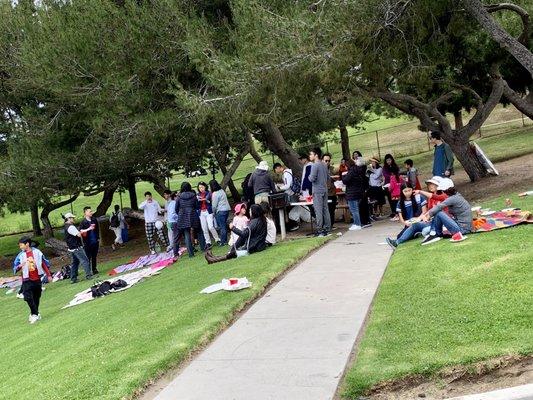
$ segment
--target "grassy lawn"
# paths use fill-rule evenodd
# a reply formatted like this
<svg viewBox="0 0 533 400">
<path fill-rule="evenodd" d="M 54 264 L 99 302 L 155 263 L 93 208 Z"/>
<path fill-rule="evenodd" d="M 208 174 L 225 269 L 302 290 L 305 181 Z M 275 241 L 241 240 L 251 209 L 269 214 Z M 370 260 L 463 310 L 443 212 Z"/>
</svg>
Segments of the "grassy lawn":
<svg viewBox="0 0 533 400">
<path fill-rule="evenodd" d="M 533 280 L 531 236 L 533 225 L 522 225 L 517 227 L 472 235 L 464 242 L 455 245 L 443 240 L 427 247 L 421 247 L 418 240 L 400 246 L 394 254 L 375 299 L 366 331 L 358 350 L 357 357 L 344 382 L 344 397 L 354 399 L 378 382 L 416 374 L 429 375 L 447 366 L 471 363 L 506 354 L 529 354 L 533 352 L 533 332 L 530 327 L 533 316 L 533 290 L 531 284 Z M 503 196 L 488 201 L 483 205 L 503 209 L 505 197 L 512 197 L 514 206 L 533 211 L 533 197 L 518 200 L 517 196 Z"/>
<path fill-rule="evenodd" d="M 112 399 L 127 398 L 152 378 L 183 361 L 191 352 L 214 337 L 246 303 L 258 295 L 271 280 L 326 240 L 317 238 L 285 242 L 256 255 L 209 266 L 200 255 L 191 260 L 187 258 L 128 290 L 65 310 L 60 309 L 71 300 L 74 294 L 88 287 L 90 283 L 83 281 L 76 285 L 65 282 L 52 283 L 43 294 L 41 310 L 43 319 L 34 325 L 28 325 L 28 313 L 27 304 L 11 295 L 0 295 L 2 357 L 0 357 L 0 398 L 19 399 L 37 398 L 42 399 Z M 209 295 L 198 294 L 200 290 L 226 277 L 246 277 L 254 283 L 252 288 L 237 292 L 219 292 Z M 100 267 L 106 271 L 128 260 L 124 258 Z M 34 382 L 26 386 L 21 382 Z"/>
</svg>

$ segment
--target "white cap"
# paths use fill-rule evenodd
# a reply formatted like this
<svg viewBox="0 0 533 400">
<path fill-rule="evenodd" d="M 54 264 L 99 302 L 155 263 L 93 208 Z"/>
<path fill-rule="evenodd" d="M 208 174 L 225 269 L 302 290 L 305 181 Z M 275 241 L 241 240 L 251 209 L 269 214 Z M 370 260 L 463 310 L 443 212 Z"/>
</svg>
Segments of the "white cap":
<svg viewBox="0 0 533 400">
<path fill-rule="evenodd" d="M 432 183 L 438 186 L 441 184 L 443 178 L 439 176 L 433 176 L 433 177 L 425 181 L 427 183 Z"/>
<path fill-rule="evenodd" d="M 69 212 L 70 213 L 66 213 L 64 216 L 65 219 L 74 218 L 76 218 L 73 214 Z"/>
<path fill-rule="evenodd" d="M 269 169 L 268 163 L 265 161 L 261 161 L 256 168 L 256 169 L 265 170 L 263 171 L 268 171 Z"/>
<path fill-rule="evenodd" d="M 454 187 L 454 185 L 453 181 L 449 178 L 441 178 L 441 181 L 437 189 L 440 190 L 444 191 L 450 188 Z"/>
</svg>

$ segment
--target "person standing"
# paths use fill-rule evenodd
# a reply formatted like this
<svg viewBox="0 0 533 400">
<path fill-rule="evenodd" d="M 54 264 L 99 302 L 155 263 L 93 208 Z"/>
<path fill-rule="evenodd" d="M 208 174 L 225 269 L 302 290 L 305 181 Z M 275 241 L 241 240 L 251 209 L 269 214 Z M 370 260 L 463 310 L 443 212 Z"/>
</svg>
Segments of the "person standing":
<svg viewBox="0 0 533 400">
<path fill-rule="evenodd" d="M 75 216 L 71 213 L 67 213 L 64 217 L 65 221 L 64 232 L 64 236 L 67 248 L 72 257 L 71 274 L 71 283 L 77 283 L 78 269 L 79 265 L 81 264 L 86 274 L 86 279 L 89 280 L 93 277 L 89 260 L 83 247 L 82 238 L 82 233 L 74 225 Z"/>
<path fill-rule="evenodd" d="M 385 196 L 382 187 L 384 183 L 383 170 L 377 158 L 370 158 L 371 164 L 368 168 L 369 174 L 369 188 L 368 195 L 370 200 L 374 202 L 373 213 L 375 217 L 380 217 L 383 213 L 383 206 L 385 203 Z"/>
<path fill-rule="evenodd" d="M 112 245 L 112 249 L 115 250 L 117 245 L 122 245 L 123 243 L 122 232 L 124 228 L 125 228 L 127 224 L 124 217 L 119 205 L 118 204 L 114 206 L 114 211 L 111 216 L 109 220 L 110 224 L 110 229 L 114 232 L 116 237 Z"/>
<path fill-rule="evenodd" d="M 337 205 L 338 200 L 336 193 L 336 188 L 334 182 L 340 175 L 339 171 L 337 171 L 331 163 L 332 157 L 330 153 L 325 153 L 323 157 L 323 161 L 328 166 L 329 178 L 327 182 L 328 194 L 328 209 L 331 223 L 331 227 L 333 227 L 335 220 L 335 212 Z"/>
<path fill-rule="evenodd" d="M 276 191 L 275 186 L 271 176 L 268 171 L 269 169 L 268 163 L 265 161 L 261 161 L 256 168 L 256 169 L 252 174 L 248 183 L 249 187 L 253 188 L 254 192 L 254 200 L 255 204 L 259 204 L 264 201 L 265 202 L 269 202 L 269 194 Z"/>
<path fill-rule="evenodd" d="M 145 192 L 145 200 L 139 205 L 139 209 L 144 211 L 145 225 L 145 230 L 150 251 L 153 256 L 156 252 L 156 231 L 160 240 L 164 245 L 165 249 L 169 247 L 168 239 L 163 228 L 164 227 L 163 223 L 159 219 L 159 215 L 164 212 L 159 203 L 154 200 L 150 191 Z"/>
<path fill-rule="evenodd" d="M 331 228 L 331 224 L 328 207 L 328 194 L 327 183 L 329 179 L 329 173 L 327 165 L 322 160 L 322 152 L 318 147 L 309 152 L 309 159 L 313 162 L 309 179 L 312 184 L 313 200 L 313 206 L 315 211 L 317 227 L 317 236 L 325 236 L 329 234 Z"/>
<path fill-rule="evenodd" d="M 87 206 L 83 208 L 84 218 L 80 224 L 79 229 L 82 234 L 85 252 L 90 262 L 93 275 L 99 274 L 97 267 L 97 257 L 99 250 L 99 222 L 93 215 L 92 208 Z"/>
<path fill-rule="evenodd" d="M 391 211 L 389 218 L 394 218 L 396 215 L 395 211 L 396 209 L 396 202 L 392 198 L 390 187 L 390 179 L 394 172 L 393 171 L 399 170 L 394 158 L 391 154 L 386 154 L 384 158 L 384 162 L 382 170 L 384 181 L 385 194 L 389 203 Z M 398 199 L 399 197 L 399 188 L 398 186 Z"/>
<path fill-rule="evenodd" d="M 308 155 L 300 155 L 299 161 L 302 166 L 302 170 L 301 189 L 302 196 L 306 197 L 312 194 L 312 184 L 309 179 L 309 176 L 311 172 L 312 163 L 309 160 Z"/>
<path fill-rule="evenodd" d="M 363 229 L 362 227 L 359 209 L 360 201 L 363 197 L 364 193 L 364 188 L 363 177 L 358 169 L 355 160 L 351 159 L 347 161 L 348 171 L 342 178 L 343 183 L 346 185 L 346 200 L 350 211 L 352 215 L 352 226 L 348 229 L 352 231 Z"/>
<path fill-rule="evenodd" d="M 199 205 L 200 213 L 199 215 L 202 229 L 206 244 L 207 247 L 211 247 L 211 234 L 216 243 L 220 245 L 220 240 L 217 232 L 214 226 L 214 217 L 212 207 L 212 195 L 208 188 L 207 184 L 205 182 L 201 182 L 197 185 L 198 192 L 197 196 Z"/>
<path fill-rule="evenodd" d="M 220 246 L 225 246 L 228 242 L 228 229 L 227 222 L 231 208 L 225 191 L 221 187 L 219 183 L 215 180 L 210 180 L 210 187 L 212 195 L 212 208 L 213 212 L 217 225 L 220 230 Z"/>
<path fill-rule="evenodd" d="M 14 275 L 21 271 L 22 279 L 22 291 L 24 298 L 30 309 L 29 321 L 31 325 L 41 319 L 39 311 L 40 298 L 42 293 L 42 287 L 41 276 L 47 275 L 48 281 L 52 281 L 52 277 L 49 269 L 50 263 L 39 249 L 32 247 L 32 240 L 28 237 L 23 237 L 18 241 L 20 252 L 15 259 L 13 266 Z"/>
<path fill-rule="evenodd" d="M 178 217 L 178 221 L 177 226 L 179 235 L 184 237 L 187 249 L 190 257 L 194 257 L 194 248 L 193 243 L 192 230 L 197 233 L 201 249 L 205 251 L 205 239 L 202 231 L 198 212 L 199 206 L 197 197 L 189 182 L 182 182 L 180 193 L 176 200 L 175 210 Z"/>
<path fill-rule="evenodd" d="M 434 147 L 433 174 L 433 176 L 448 177 L 453 175 L 454 171 L 453 167 L 454 161 L 454 156 L 450 146 L 446 143 L 442 141 L 440 132 L 432 131 L 430 135 L 430 142 Z"/>
<path fill-rule="evenodd" d="M 166 251 L 173 249 L 176 257 L 178 255 L 177 251 L 179 250 L 179 235 L 177 231 L 177 227 L 178 217 L 176 213 L 175 208 L 177 194 L 174 192 L 170 193 L 165 206 L 166 210 L 166 215 L 168 234 L 169 242 L 169 246 Z"/>
<path fill-rule="evenodd" d="M 173 207 L 175 210 L 175 203 L 172 199 L 172 192 L 168 189 L 163 192 L 163 197 L 165 201 L 164 211 L 165 213 L 165 219 L 167 231 L 167 235 L 169 244 L 166 251 L 170 251 L 174 242 L 173 237 L 173 232 L 171 226 L 170 219 L 176 212 L 170 211 Z"/>
</svg>

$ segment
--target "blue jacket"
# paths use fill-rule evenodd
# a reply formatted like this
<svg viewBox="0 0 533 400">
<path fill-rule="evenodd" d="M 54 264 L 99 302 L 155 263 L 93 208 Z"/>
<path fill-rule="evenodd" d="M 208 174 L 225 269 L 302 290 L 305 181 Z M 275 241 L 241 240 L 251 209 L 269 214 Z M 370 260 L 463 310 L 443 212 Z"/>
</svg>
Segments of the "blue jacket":
<svg viewBox="0 0 533 400">
<path fill-rule="evenodd" d="M 210 191 L 206 190 L 205 193 L 205 199 L 204 201 L 206 202 L 207 208 L 208 213 L 211 214 L 213 213 L 212 208 L 212 195 Z M 200 198 L 201 194 L 199 191 L 197 194 L 198 204 L 198 209 L 200 213 L 202 202 Z"/>
<path fill-rule="evenodd" d="M 13 262 L 13 273 L 16 274 L 20 270 L 22 270 L 22 276 L 23 280 L 27 280 L 29 276 L 29 272 L 26 263 L 27 256 L 25 251 L 21 251 L 16 257 Z M 40 276 L 46 275 L 46 271 L 43 267 L 43 263 L 48 270 L 49 270 L 50 263 L 45 257 L 43 253 L 39 249 L 31 247 L 31 250 L 33 254 L 35 265 Z"/>
</svg>

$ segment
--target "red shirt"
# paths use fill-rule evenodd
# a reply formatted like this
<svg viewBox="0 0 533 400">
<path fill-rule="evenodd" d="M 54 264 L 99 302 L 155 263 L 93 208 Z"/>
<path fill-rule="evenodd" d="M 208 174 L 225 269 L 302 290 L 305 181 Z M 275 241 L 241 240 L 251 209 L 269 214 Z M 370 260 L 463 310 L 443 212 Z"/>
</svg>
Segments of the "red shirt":
<svg viewBox="0 0 533 400">
<path fill-rule="evenodd" d="M 201 211 L 205 211 L 208 209 L 207 205 L 206 196 L 206 192 L 202 192 L 204 193 L 200 193 L 200 207 Z"/>
<path fill-rule="evenodd" d="M 32 281 L 40 281 L 40 279 L 37 267 L 33 261 L 30 262 L 30 263 L 28 279 Z M 31 250 L 27 251 L 26 252 L 26 256 L 28 260 L 33 260 L 33 253 Z"/>
<path fill-rule="evenodd" d="M 427 204 L 428 210 L 430 210 L 435 206 L 447 199 L 448 197 L 449 196 L 444 193 L 440 194 L 433 193 L 432 197 L 429 199 Z M 447 213 L 448 213 L 448 208 L 446 207 L 442 210 Z"/>
</svg>

